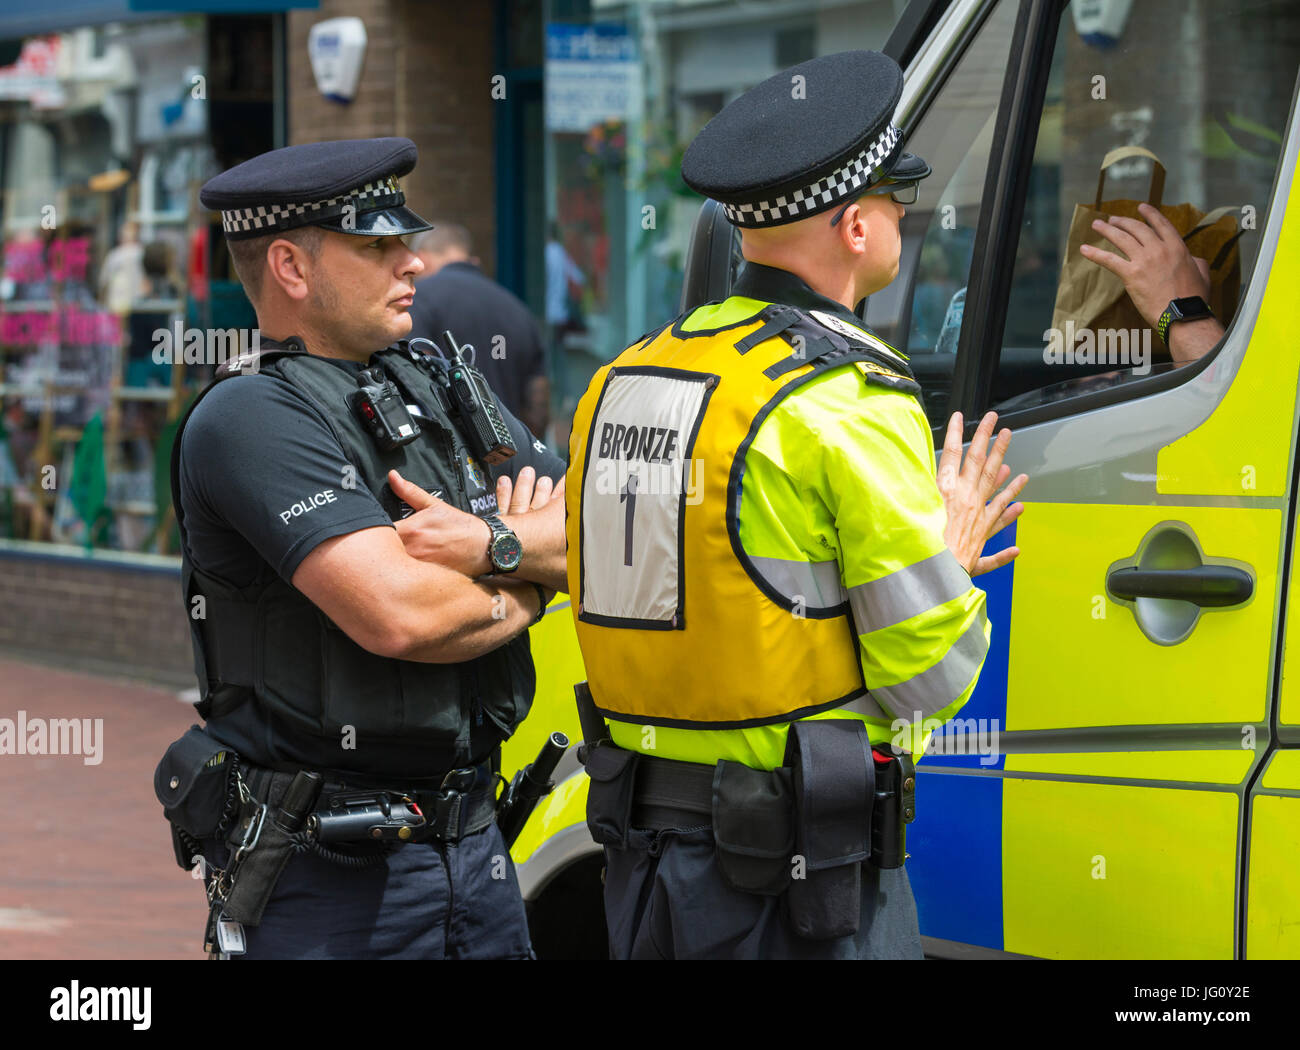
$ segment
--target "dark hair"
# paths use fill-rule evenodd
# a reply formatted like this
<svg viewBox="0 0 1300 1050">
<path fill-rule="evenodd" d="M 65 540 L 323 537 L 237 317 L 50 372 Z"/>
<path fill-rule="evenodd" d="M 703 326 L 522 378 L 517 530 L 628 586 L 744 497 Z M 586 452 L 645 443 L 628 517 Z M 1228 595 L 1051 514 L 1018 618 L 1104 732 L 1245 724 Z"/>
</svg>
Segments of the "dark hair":
<svg viewBox="0 0 1300 1050">
<path fill-rule="evenodd" d="M 144 246 L 142 254 L 142 266 L 145 273 L 153 277 L 171 277 L 173 254 L 171 245 L 166 242 L 154 241 Z"/>
<path fill-rule="evenodd" d="M 227 241 L 233 267 L 249 299 L 255 304 L 260 296 L 266 269 L 266 256 L 269 245 L 276 239 L 285 239 L 301 247 L 313 260 L 317 259 L 325 230 L 319 226 L 309 225 L 253 238 Z"/>
</svg>

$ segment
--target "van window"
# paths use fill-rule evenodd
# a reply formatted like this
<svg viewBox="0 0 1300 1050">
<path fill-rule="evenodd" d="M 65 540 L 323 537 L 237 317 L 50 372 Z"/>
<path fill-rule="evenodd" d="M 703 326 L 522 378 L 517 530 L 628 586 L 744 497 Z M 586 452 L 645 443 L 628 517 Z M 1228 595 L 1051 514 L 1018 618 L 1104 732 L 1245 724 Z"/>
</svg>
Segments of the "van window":
<svg viewBox="0 0 1300 1050">
<path fill-rule="evenodd" d="M 993 8 L 914 128 L 909 130 L 906 149 L 928 160 L 934 173 L 921 183 L 917 203 L 909 205 L 900 226 L 902 241 L 899 275 L 892 284 L 868 298 L 864 317 L 869 326 L 895 347 L 906 352 L 923 389 L 926 412 L 933 427 L 946 423 L 951 385 L 976 232 L 997 112 L 1019 5 L 1004 0 Z"/>
<path fill-rule="evenodd" d="M 1183 234 L 1191 229 L 1197 215 L 1225 207 L 1226 215 L 1209 240 L 1189 239 L 1193 253 L 1213 254 L 1220 318 L 1228 326 L 1254 266 L 1300 63 L 1300 6 L 1292 0 L 1163 0 L 1108 4 L 1075 0 L 1062 9 L 1027 187 L 1000 352 L 991 392 L 991 406 L 1000 411 L 1032 407 L 1176 368 L 1159 336 L 1149 330 L 1126 296 L 1091 286 L 1091 273 L 1099 267 L 1068 249 L 1073 224 L 1076 235 L 1094 216 L 1102 160 L 1119 147 L 1136 146 L 1158 158 L 1164 170 L 1162 208 Z M 1153 163 L 1144 153 L 1130 151 L 1106 170 L 1102 202 L 1145 202 L 1153 187 Z"/>
</svg>

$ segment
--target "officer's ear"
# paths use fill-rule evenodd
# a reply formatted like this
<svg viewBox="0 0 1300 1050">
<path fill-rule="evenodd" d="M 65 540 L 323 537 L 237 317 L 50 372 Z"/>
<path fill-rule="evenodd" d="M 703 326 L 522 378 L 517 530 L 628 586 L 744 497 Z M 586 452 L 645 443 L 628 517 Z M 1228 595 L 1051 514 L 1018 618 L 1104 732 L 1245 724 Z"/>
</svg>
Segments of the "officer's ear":
<svg viewBox="0 0 1300 1050">
<path fill-rule="evenodd" d="M 311 270 L 312 256 L 304 246 L 286 238 L 276 238 L 267 246 L 266 265 L 267 272 L 266 281 L 275 282 L 289 298 L 301 301 L 306 299 L 309 293 L 308 278 Z"/>
<path fill-rule="evenodd" d="M 868 228 L 867 217 L 861 205 L 861 201 L 855 201 L 847 207 L 835 229 L 843 247 L 852 254 L 859 255 L 866 253 L 868 241 Z"/>
</svg>

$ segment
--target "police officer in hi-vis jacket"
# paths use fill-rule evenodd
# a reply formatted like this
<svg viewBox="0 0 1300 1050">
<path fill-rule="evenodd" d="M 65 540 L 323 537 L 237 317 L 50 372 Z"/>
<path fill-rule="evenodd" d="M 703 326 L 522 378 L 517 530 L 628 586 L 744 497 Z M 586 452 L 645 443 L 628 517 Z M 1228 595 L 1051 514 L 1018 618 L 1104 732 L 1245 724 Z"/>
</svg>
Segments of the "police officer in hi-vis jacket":
<svg viewBox="0 0 1300 1050">
<path fill-rule="evenodd" d="M 1010 433 L 985 417 L 963 462 L 960 416 L 951 420 L 937 478 L 930 430 L 906 359 L 865 328 L 853 307 L 899 271 L 899 220 L 931 168 L 909 153 L 891 120 L 903 86 L 900 69 L 885 55 L 858 50 L 818 58 L 779 73 L 732 102 L 702 130 L 685 154 L 681 174 L 690 187 L 720 202 L 741 233 L 746 264 L 729 298 L 694 309 L 640 339 L 594 376 L 574 418 L 566 499 L 570 593 L 589 682 L 579 692 L 591 785 L 587 822 L 606 853 L 605 899 L 611 951 L 616 958 L 920 958 L 917 915 L 904 866 L 904 831 L 917 806 L 913 761 L 928 730 L 950 718 L 971 696 L 990 642 L 984 595 L 970 577 L 1012 561 L 1016 547 L 982 559 L 985 539 L 1019 516 L 1023 474 L 1002 489 Z"/>
</svg>

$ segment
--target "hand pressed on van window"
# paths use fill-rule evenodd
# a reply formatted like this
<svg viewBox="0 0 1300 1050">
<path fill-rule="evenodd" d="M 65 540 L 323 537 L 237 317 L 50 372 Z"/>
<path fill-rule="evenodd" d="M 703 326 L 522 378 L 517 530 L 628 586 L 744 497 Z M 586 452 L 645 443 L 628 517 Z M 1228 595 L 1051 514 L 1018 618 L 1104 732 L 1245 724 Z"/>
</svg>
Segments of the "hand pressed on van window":
<svg viewBox="0 0 1300 1050">
<path fill-rule="evenodd" d="M 987 557 L 981 557 L 980 553 L 987 539 L 1018 518 L 1025 509 L 1022 503 L 1011 504 L 1028 480 L 1027 474 L 1021 474 L 998 492 L 1010 474 L 1010 468 L 1002 462 L 1010 443 L 1011 431 L 1005 428 L 999 433 L 990 452 L 989 447 L 998 415 L 991 411 L 984 416 L 963 459 L 962 448 L 963 419 L 959 411 L 950 417 L 937 473 L 937 483 L 943 498 L 948 520 L 944 535 L 945 544 L 972 577 L 994 570 L 1011 562 L 1020 552 L 1018 547 L 1011 547 Z"/>
<path fill-rule="evenodd" d="M 1175 298 L 1200 297 L 1208 302 L 1211 291 L 1208 263 L 1203 259 L 1193 257 L 1177 229 L 1158 209 L 1143 202 L 1138 209 L 1146 221 L 1118 216 L 1092 222 L 1092 227 L 1124 254 L 1118 254 L 1085 244 L 1079 247 L 1082 255 L 1120 277 L 1131 300 L 1146 322 L 1154 329 L 1170 301 Z M 1198 359 L 1215 346 L 1223 335 L 1223 325 L 1216 319 L 1177 323 L 1170 326 L 1168 337 L 1171 355 L 1176 363 L 1183 364 Z"/>
</svg>

